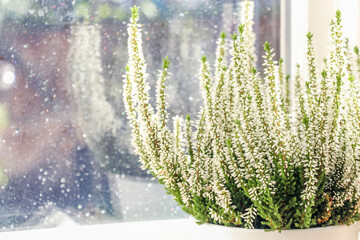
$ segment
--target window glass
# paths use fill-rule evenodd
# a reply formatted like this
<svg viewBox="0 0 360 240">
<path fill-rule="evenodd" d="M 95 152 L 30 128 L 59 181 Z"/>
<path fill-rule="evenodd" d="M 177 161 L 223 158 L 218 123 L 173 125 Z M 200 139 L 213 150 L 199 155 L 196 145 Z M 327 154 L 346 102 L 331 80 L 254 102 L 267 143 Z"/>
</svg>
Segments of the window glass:
<svg viewBox="0 0 360 240">
<path fill-rule="evenodd" d="M 171 76 L 167 84 L 171 116 L 189 113 L 194 119 L 200 107 L 201 101 L 196 74 L 198 70 L 201 56 L 205 55 L 214 63 L 216 41 L 221 31 L 225 31 L 229 37 L 239 23 L 239 1 L 189 0 L 185 1 L 157 0 L 0 0 L 0 230 L 55 226 L 66 223 L 77 223 L 82 224 L 176 218 L 187 217 L 162 187 L 146 171 L 142 171 L 130 143 L 130 129 L 127 125 L 122 99 L 122 84 L 125 65 L 127 61 L 127 24 L 130 13 L 129 8 L 136 3 L 141 9 L 140 21 L 143 25 L 143 44 L 153 99 L 157 72 L 161 67 L 163 58 L 169 55 Z M 257 34 L 256 50 L 261 60 L 262 46 L 266 39 L 279 51 L 280 13 L 280 0 L 255 0 L 255 30 Z"/>
</svg>

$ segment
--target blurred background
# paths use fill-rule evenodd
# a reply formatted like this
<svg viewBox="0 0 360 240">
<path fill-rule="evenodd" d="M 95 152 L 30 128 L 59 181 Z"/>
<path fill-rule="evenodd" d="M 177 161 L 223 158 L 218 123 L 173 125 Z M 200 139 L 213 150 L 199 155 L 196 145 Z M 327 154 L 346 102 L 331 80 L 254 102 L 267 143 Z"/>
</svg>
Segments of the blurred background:
<svg viewBox="0 0 360 240">
<path fill-rule="evenodd" d="M 214 0 L 91 0 L 0 0 L 0 231 L 17 229 L 49 227 L 65 224 L 87 224 L 126 221 L 138 221 L 187 217 L 163 189 L 147 172 L 142 170 L 130 144 L 130 130 L 127 125 L 122 98 L 122 83 L 127 57 L 127 25 L 132 5 L 140 6 L 144 53 L 148 66 L 149 78 L 153 100 L 157 73 L 165 56 L 169 56 L 171 77 L 167 84 L 171 115 L 184 115 L 188 113 L 195 119 L 201 103 L 197 77 L 201 56 L 205 55 L 214 63 L 216 42 L 221 31 L 225 31 L 229 39 L 239 24 L 239 0 L 226 1 Z M 271 42 L 278 60 L 280 47 L 280 0 L 255 0 L 255 12 L 256 52 L 260 60 L 263 53 L 263 42 Z M 262 69 L 260 61 L 257 68 Z"/>
</svg>

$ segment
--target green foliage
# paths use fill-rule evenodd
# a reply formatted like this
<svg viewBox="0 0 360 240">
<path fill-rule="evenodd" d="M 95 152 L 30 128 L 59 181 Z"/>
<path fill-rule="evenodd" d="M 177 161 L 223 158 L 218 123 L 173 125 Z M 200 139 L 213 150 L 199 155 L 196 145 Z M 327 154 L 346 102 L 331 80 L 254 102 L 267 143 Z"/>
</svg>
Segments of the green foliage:
<svg viewBox="0 0 360 240">
<path fill-rule="evenodd" d="M 225 32 L 221 32 L 220 36 L 222 40 L 225 40 L 226 39 L 226 35 Z"/>
<path fill-rule="evenodd" d="M 354 49 L 355 54 L 358 55 L 359 55 L 359 50 L 358 46 L 355 46 Z"/>
<path fill-rule="evenodd" d="M 168 69 L 169 68 L 170 60 L 169 62 L 168 57 L 166 57 L 163 61 L 163 69 Z"/>
<path fill-rule="evenodd" d="M 240 30 L 238 31 L 242 34 L 243 34 L 245 29 L 245 25 L 243 24 L 241 24 L 238 29 Z"/>
<path fill-rule="evenodd" d="M 307 36 L 306 34 L 308 40 L 310 40 L 308 41 L 312 40 L 313 34 L 309 32 L 308 32 Z"/>
<path fill-rule="evenodd" d="M 134 7 L 130 8 L 132 13 L 132 18 L 135 23 L 139 17 L 139 10 L 138 12 L 139 8 L 136 6 L 132 6 Z"/>
<path fill-rule="evenodd" d="M 263 46 L 265 51 L 268 52 L 270 52 L 271 48 L 270 42 L 269 44 L 267 41 L 266 41 Z"/>
<path fill-rule="evenodd" d="M 207 57 L 206 56 L 202 56 L 201 60 L 202 60 L 203 63 L 207 61 Z"/>
</svg>

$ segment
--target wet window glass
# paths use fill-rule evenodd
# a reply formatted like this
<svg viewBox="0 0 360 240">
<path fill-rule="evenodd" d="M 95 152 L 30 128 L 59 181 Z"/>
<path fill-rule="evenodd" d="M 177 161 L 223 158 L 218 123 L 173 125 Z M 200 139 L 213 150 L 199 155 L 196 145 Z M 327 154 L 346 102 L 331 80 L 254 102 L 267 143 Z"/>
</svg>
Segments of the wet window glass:
<svg viewBox="0 0 360 240">
<path fill-rule="evenodd" d="M 239 23 L 240 0 L 225 1 L 195 0 L 179 1 L 161 0 L 0 0 L 0 230 L 4 230 L 58 226 L 65 223 L 84 224 L 178 218 L 187 217 L 159 184 L 148 172 L 142 170 L 130 142 L 130 133 L 122 100 L 122 85 L 127 59 L 127 25 L 131 6 L 136 5 L 140 7 L 140 20 L 142 24 L 144 53 L 147 61 L 152 96 L 154 96 L 157 71 L 162 65 L 162 58 L 168 56 L 170 60 L 171 79 L 167 82 L 171 115 L 196 115 L 200 107 L 201 99 L 196 75 L 200 64 L 201 56 L 205 55 L 214 63 L 216 41 L 221 31 L 225 31 L 229 39 L 231 33 L 236 31 Z M 279 56 L 280 42 L 280 0 L 255 0 L 255 31 L 257 35 L 256 47 L 259 60 L 263 54 L 262 47 L 265 40 L 270 42 Z"/>
</svg>

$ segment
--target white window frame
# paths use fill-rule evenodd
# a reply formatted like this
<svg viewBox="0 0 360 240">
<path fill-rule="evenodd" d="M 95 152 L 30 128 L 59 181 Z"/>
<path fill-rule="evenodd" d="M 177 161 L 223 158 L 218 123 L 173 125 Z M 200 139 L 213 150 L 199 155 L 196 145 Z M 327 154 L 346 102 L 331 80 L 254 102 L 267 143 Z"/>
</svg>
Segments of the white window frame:
<svg viewBox="0 0 360 240">
<path fill-rule="evenodd" d="M 335 13 L 338 9 L 342 11 L 342 21 L 344 36 L 348 37 L 352 46 L 360 44 L 360 0 L 281 0 L 282 17 L 281 24 L 281 56 L 287 64 L 287 72 L 294 76 L 296 64 L 304 65 L 305 61 L 306 45 L 306 34 L 310 31 L 314 36 L 314 46 L 318 64 L 321 64 L 322 60 L 326 57 L 328 53 L 329 25 L 331 20 L 335 18 Z"/>
<path fill-rule="evenodd" d="M 327 40 L 330 20 L 334 17 L 335 10 L 338 9 L 342 10 L 343 16 L 344 34 L 350 38 L 351 44 L 360 44 L 360 0 L 281 0 L 281 56 L 287 64 L 286 68 L 287 72 L 294 76 L 295 70 L 295 65 L 298 63 L 303 65 L 306 51 L 306 35 L 309 30 L 314 34 L 315 48 L 318 55 L 318 59 L 325 57 L 327 52 L 326 45 L 322 42 Z M 195 219 L 190 218 L 185 219 L 165 220 L 118 223 L 81 226 L 77 225 L 63 226 L 55 228 L 39 229 L 5 232 L 0 233 L 0 240 L 35 239 L 73 239 L 78 236 L 81 239 L 97 240 L 106 237 L 106 239 L 147 240 L 157 239 L 158 240 L 170 240 L 196 239 L 196 235 L 199 228 L 195 223 Z"/>
</svg>

